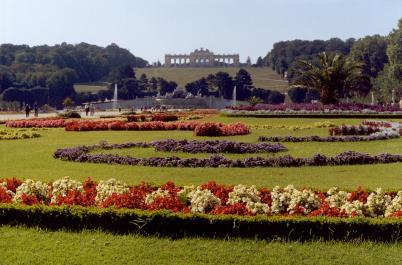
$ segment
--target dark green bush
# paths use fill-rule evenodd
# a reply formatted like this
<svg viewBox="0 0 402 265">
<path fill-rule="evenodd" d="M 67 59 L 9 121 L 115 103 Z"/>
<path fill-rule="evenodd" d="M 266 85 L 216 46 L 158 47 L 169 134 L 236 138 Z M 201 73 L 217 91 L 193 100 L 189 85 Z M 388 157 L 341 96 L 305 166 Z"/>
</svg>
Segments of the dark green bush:
<svg viewBox="0 0 402 265">
<path fill-rule="evenodd" d="M 58 116 L 65 118 L 81 118 L 81 116 L 78 112 L 74 111 L 69 111 L 67 112 L 58 114 Z"/>
<path fill-rule="evenodd" d="M 236 237 L 269 239 L 302 240 L 320 239 L 333 240 L 367 239 L 377 241 L 402 241 L 402 218 L 344 218 L 310 217 L 251 216 L 245 217 L 226 215 L 184 214 L 165 211 L 147 211 L 127 209 L 101 208 L 93 208 L 58 206 L 45 206 L 41 205 L 29 206 L 10 204 L 0 204 L 0 225 L 24 225 L 30 227 L 38 227 L 48 229 L 65 229 L 70 230 L 97 229 L 119 233 L 138 233 L 148 235 L 156 235 L 174 237 L 192 236 L 213 237 Z"/>
</svg>

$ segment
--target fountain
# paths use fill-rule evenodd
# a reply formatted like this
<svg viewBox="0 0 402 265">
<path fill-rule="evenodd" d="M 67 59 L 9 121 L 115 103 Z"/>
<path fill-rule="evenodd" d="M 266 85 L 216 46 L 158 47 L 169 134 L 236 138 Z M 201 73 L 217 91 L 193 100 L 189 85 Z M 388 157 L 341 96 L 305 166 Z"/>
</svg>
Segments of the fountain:
<svg viewBox="0 0 402 265">
<path fill-rule="evenodd" d="M 233 93 L 232 97 L 233 101 L 232 99 L 232 105 L 235 107 L 237 105 L 236 100 L 236 95 L 237 97 L 236 92 L 237 88 L 236 90 L 236 84 L 233 89 Z"/>
<path fill-rule="evenodd" d="M 117 92 L 118 94 L 117 89 L 117 84 L 115 84 L 114 91 L 113 101 L 112 106 L 113 109 L 117 109 L 117 104 L 118 96 Z"/>
<path fill-rule="evenodd" d="M 375 105 L 375 103 L 374 92 L 371 92 L 371 105 Z"/>
</svg>

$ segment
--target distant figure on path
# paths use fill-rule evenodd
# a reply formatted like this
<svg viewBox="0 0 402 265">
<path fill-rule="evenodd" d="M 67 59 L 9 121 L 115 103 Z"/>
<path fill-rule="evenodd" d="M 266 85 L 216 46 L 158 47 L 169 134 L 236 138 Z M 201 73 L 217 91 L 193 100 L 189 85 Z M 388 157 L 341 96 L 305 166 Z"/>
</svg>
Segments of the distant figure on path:
<svg viewBox="0 0 402 265">
<path fill-rule="evenodd" d="M 88 116 L 89 110 L 90 110 L 89 105 L 90 104 L 85 104 L 84 108 L 85 110 L 86 116 Z"/>
<path fill-rule="evenodd" d="M 91 103 L 89 109 L 90 107 L 90 116 L 94 116 L 95 112 L 95 107 L 93 103 Z"/>
<path fill-rule="evenodd" d="M 26 103 L 25 110 L 26 116 L 28 119 L 31 110 L 30 106 L 27 104 Z"/>
<path fill-rule="evenodd" d="M 34 116 L 37 117 L 38 117 L 39 107 L 38 108 L 38 104 L 36 101 L 34 104 Z"/>
</svg>

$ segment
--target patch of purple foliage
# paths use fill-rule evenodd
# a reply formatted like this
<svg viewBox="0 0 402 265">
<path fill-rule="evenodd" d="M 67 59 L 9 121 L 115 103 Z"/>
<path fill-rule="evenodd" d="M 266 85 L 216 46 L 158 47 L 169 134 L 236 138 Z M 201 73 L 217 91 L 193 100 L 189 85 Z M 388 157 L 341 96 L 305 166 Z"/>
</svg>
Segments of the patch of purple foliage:
<svg viewBox="0 0 402 265">
<path fill-rule="evenodd" d="M 394 138 L 389 135 L 370 135 L 368 136 L 330 136 L 326 137 L 316 136 L 303 136 L 299 137 L 293 136 L 260 136 L 257 141 L 264 142 L 356 142 L 367 141 L 386 140 Z"/>
<path fill-rule="evenodd" d="M 169 140 L 156 141 L 152 143 L 156 151 L 175 152 L 198 153 L 236 153 L 240 154 L 247 153 L 261 153 L 266 152 L 275 153 L 288 150 L 282 145 L 278 143 L 274 144 L 268 143 L 257 143 L 257 144 L 241 142 L 237 142 L 221 140 L 202 141 L 194 140 L 179 140 L 167 139 Z"/>
<path fill-rule="evenodd" d="M 259 110 L 282 111 L 290 110 L 299 111 L 303 110 L 310 111 L 338 110 L 347 111 L 361 111 L 367 109 L 378 112 L 388 112 L 399 111 L 401 110 L 399 106 L 387 105 L 373 105 L 363 104 L 347 103 L 323 105 L 323 104 L 300 103 L 296 104 L 295 103 L 273 104 L 263 104 L 261 103 L 254 106 L 246 106 L 228 107 L 226 108 L 237 110 L 245 110 L 250 111 Z"/>
<path fill-rule="evenodd" d="M 220 155 L 213 155 L 208 158 L 180 158 L 176 156 L 168 157 L 137 158 L 128 156 L 121 156 L 113 154 L 92 154 L 89 152 L 98 149 L 126 148 L 127 147 L 149 147 L 148 143 L 129 143 L 112 145 L 103 144 L 91 146 L 82 146 L 71 148 L 59 149 L 54 153 L 54 157 L 58 159 L 79 162 L 103 163 L 142 166 L 165 167 L 289 167 L 312 166 L 354 165 L 402 162 L 402 155 L 394 154 L 382 154 L 371 156 L 372 155 L 351 151 L 344 152 L 332 157 L 328 157 L 324 155 L 317 154 L 309 158 L 296 158 L 288 155 L 280 157 L 251 157 L 233 160 Z"/>
</svg>

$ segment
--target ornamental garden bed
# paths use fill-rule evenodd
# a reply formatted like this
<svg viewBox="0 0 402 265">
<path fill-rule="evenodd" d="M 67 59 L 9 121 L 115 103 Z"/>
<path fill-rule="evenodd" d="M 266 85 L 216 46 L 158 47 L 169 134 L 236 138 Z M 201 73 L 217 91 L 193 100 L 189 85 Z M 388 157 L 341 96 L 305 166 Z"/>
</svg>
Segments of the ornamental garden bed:
<svg viewBox="0 0 402 265">
<path fill-rule="evenodd" d="M 36 226 L 47 228 L 88 229 L 101 229 L 119 232 L 135 232 L 174 236 L 194 235 L 209 236 L 233 236 L 271 238 L 276 237 L 288 239 L 307 239 L 318 238 L 335 239 L 368 238 L 378 240 L 401 241 L 402 223 L 402 191 L 385 192 L 381 189 L 370 191 L 359 189 L 347 192 L 334 187 L 325 192 L 309 189 L 297 189 L 291 185 L 284 187 L 275 187 L 271 190 L 242 185 L 229 186 L 221 185 L 211 182 L 198 186 L 189 186 L 179 187 L 170 182 L 158 187 L 144 183 L 134 186 L 129 186 L 113 179 L 97 182 L 88 179 L 82 183 L 66 177 L 50 183 L 30 180 L 6 179 L 0 182 L 0 223 L 5 224 Z"/>
<path fill-rule="evenodd" d="M 298 137 L 294 136 L 260 136 L 258 140 L 261 142 L 361 142 L 368 141 L 385 140 L 399 138 L 402 132 L 402 124 L 396 122 L 376 121 L 363 121 L 361 125 L 356 126 L 352 126 L 344 125 L 336 127 L 330 127 L 329 132 L 330 136 L 326 137 L 316 136 L 302 136 Z"/>
<path fill-rule="evenodd" d="M 36 138 L 42 136 L 34 129 L 0 129 L 0 140 L 10 140 L 25 139 Z"/>
<path fill-rule="evenodd" d="M 308 158 L 299 158 L 288 155 L 276 157 L 247 157 L 243 159 L 230 159 L 218 154 L 212 155 L 208 158 L 181 158 L 176 156 L 139 158 L 130 156 L 123 156 L 116 154 L 90 153 L 94 151 L 140 147 L 149 147 L 151 143 L 138 142 L 136 143 L 114 144 L 101 143 L 96 145 L 59 149 L 54 152 L 54 158 L 66 161 L 81 162 L 116 164 L 136 166 L 167 167 L 238 167 L 242 168 L 249 167 L 290 167 L 313 166 L 355 165 L 393 163 L 402 162 L 402 154 L 393 154 L 385 153 L 377 155 L 372 155 L 351 151 L 344 152 L 332 157 L 328 157 L 320 153 Z M 274 148 L 284 151 L 283 147 L 278 145 Z M 257 145 L 252 146 L 254 149 Z M 209 145 L 205 141 L 204 144 Z"/>
</svg>

